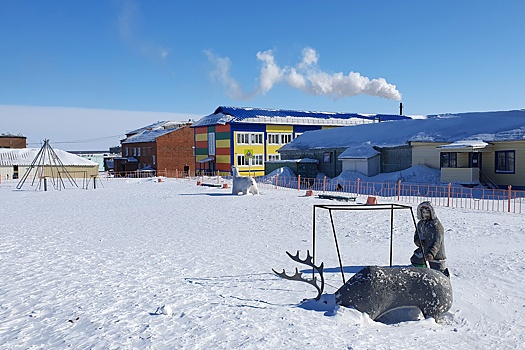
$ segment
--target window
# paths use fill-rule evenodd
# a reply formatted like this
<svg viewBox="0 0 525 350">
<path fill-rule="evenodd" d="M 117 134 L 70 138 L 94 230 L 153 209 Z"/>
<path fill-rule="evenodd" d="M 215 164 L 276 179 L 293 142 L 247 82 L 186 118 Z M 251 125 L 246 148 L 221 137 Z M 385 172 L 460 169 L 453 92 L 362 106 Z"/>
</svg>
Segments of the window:
<svg viewBox="0 0 525 350">
<path fill-rule="evenodd" d="M 286 144 L 292 141 L 292 134 L 290 133 L 280 133 L 282 134 L 276 133 L 269 133 L 268 136 L 268 144 L 278 145 L 279 144 Z"/>
<path fill-rule="evenodd" d="M 263 134 L 261 133 L 255 133 L 251 134 L 251 144 L 263 144 Z"/>
<path fill-rule="evenodd" d="M 253 158 L 249 159 L 245 158 L 244 155 L 237 155 L 237 166 L 259 165 L 263 165 L 264 163 L 264 156 L 261 154 L 254 155 Z"/>
<path fill-rule="evenodd" d="M 251 159 L 251 165 L 263 165 L 263 155 L 259 154 L 257 155 L 255 155 L 254 158 Z"/>
<path fill-rule="evenodd" d="M 275 144 L 275 145 L 279 144 L 279 134 L 268 134 L 268 144 Z"/>
<path fill-rule="evenodd" d="M 125 155 L 126 157 L 129 156 L 130 152 L 129 154 L 129 149 L 127 146 L 125 149 Z"/>
<path fill-rule="evenodd" d="M 140 157 L 141 153 L 141 149 L 139 146 L 137 149 L 137 156 Z"/>
<path fill-rule="evenodd" d="M 496 151 L 495 154 L 496 161 L 495 170 L 496 173 L 515 173 L 515 151 Z"/>
<path fill-rule="evenodd" d="M 457 153 L 455 152 L 441 152 L 440 157 L 441 168 L 457 168 Z"/>
<path fill-rule="evenodd" d="M 247 163 L 245 158 L 244 155 L 237 155 L 237 166 L 245 166 L 249 164 Z"/>
<path fill-rule="evenodd" d="M 323 162 L 326 163 L 331 163 L 331 152 L 325 152 L 323 155 Z"/>
<path fill-rule="evenodd" d="M 263 144 L 263 133 L 256 133 L 238 132 L 237 135 L 237 144 Z"/>
<path fill-rule="evenodd" d="M 268 161 L 276 161 L 280 160 L 280 154 L 269 154 L 268 157 Z"/>
<path fill-rule="evenodd" d="M 237 144 L 249 144 L 249 134 L 247 133 L 237 133 Z"/>
<path fill-rule="evenodd" d="M 290 143 L 292 138 L 292 134 L 281 134 L 281 144 L 285 144 Z"/>
<path fill-rule="evenodd" d="M 154 155 L 152 155 L 152 160 L 154 166 L 156 163 L 156 156 Z"/>
<path fill-rule="evenodd" d="M 216 152 L 215 147 L 215 133 L 208 133 L 208 154 L 211 155 L 215 155 Z"/>
</svg>

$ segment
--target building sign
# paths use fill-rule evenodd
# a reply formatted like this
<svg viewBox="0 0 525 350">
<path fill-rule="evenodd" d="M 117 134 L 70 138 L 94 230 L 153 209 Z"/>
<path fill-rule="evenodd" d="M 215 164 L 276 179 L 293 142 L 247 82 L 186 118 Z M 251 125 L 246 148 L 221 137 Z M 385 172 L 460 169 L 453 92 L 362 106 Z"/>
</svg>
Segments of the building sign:
<svg viewBox="0 0 525 350">
<path fill-rule="evenodd" d="M 254 154 L 253 149 L 244 149 L 244 156 L 246 159 L 250 159 L 254 158 Z"/>
</svg>

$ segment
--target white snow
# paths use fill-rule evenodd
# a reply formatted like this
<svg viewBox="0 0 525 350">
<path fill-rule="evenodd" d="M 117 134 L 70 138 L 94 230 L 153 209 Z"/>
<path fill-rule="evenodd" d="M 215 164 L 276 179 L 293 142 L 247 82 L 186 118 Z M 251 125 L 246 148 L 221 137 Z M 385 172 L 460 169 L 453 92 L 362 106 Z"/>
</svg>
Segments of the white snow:
<svg viewBox="0 0 525 350">
<path fill-rule="evenodd" d="M 405 145 L 410 141 L 431 142 L 439 142 L 476 141 L 481 142 L 525 140 L 525 109 L 522 110 L 487 112 L 480 112 L 464 113 L 430 116 L 420 119 L 411 119 L 343 127 L 324 130 L 308 131 L 299 136 L 290 143 L 283 146 L 279 150 L 296 150 L 353 147 L 362 145 L 386 147 Z"/>
<path fill-rule="evenodd" d="M 32 148 L 14 149 L 9 148 L 7 149 L 0 149 L 0 165 L 31 165 L 36 159 L 42 148 Z M 65 165 L 73 165 L 90 166 L 97 165 L 97 163 L 87 159 L 62 150 L 53 148 L 53 150 L 60 161 Z M 51 158 L 51 156 L 46 149 L 45 153 L 41 153 L 37 161 L 42 161 L 38 164 L 45 165 L 53 165 L 57 163 L 57 160 Z"/>
<path fill-rule="evenodd" d="M 296 190 L 279 190 L 261 182 L 259 196 L 233 196 L 230 189 L 196 186 L 195 180 L 109 179 L 95 190 L 72 189 L 46 192 L 14 189 L 16 183 L 3 181 L 0 185 L 0 337 L 3 349 L 235 349 L 427 349 L 523 349 L 525 342 L 525 233 L 523 215 L 436 207 L 436 211 L 445 228 L 448 260 L 454 296 L 453 306 L 440 320 L 422 319 L 418 310 L 393 313 L 385 323 L 375 322 L 357 310 L 335 306 L 333 294 L 342 284 L 328 213 L 317 214 L 316 262 L 324 261 L 327 284 L 321 301 L 303 300 L 317 295 L 312 285 L 277 278 L 270 270 L 293 272 L 296 266 L 301 272 L 309 269 L 287 258 L 285 251 L 306 253 L 312 246 L 312 205 L 332 203 Z M 364 265 L 389 265 L 390 213 L 381 211 L 334 212 L 334 221 L 347 279 Z M 412 237 L 414 226 L 409 211 L 397 211 L 394 218 L 393 265 L 407 265 L 413 249 Z"/>
</svg>

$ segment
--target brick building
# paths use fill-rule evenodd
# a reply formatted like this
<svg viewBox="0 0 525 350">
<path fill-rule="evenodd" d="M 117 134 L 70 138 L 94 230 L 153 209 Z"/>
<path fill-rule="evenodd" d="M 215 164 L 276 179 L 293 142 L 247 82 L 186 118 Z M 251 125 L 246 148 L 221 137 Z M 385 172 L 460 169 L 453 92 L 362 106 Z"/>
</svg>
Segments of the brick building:
<svg viewBox="0 0 525 350">
<path fill-rule="evenodd" d="M 0 148 L 26 148 L 27 145 L 25 136 L 19 135 L 3 134 L 1 135 L 0 136 Z"/>
<path fill-rule="evenodd" d="M 193 138 L 194 133 L 190 127 L 191 123 L 187 122 L 171 121 L 162 121 L 130 132 L 126 134 L 127 138 L 121 141 L 122 149 L 122 157 L 115 158 L 114 163 L 114 170 L 118 173 L 123 172 L 156 170 L 161 174 L 168 176 L 174 176 L 176 172 L 194 172 Z"/>
</svg>

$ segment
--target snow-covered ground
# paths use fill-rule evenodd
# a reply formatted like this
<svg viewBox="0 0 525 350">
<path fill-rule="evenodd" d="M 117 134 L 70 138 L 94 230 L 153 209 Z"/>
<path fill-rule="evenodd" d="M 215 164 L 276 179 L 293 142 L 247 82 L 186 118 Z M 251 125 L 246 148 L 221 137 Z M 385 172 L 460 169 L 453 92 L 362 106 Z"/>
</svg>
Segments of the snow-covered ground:
<svg viewBox="0 0 525 350">
<path fill-rule="evenodd" d="M 317 204 L 339 204 L 294 190 L 276 190 L 270 186 L 260 187 L 260 196 L 232 196 L 231 189 L 197 186 L 195 180 L 109 179 L 94 190 L 71 189 L 43 192 L 27 188 L 15 191 L 15 183 L 0 184 L 0 336 L 2 349 L 49 349 L 54 348 L 97 349 L 231 349 L 508 349 L 525 348 L 525 232 L 523 214 L 500 213 L 436 207 L 436 211 L 445 228 L 448 260 L 454 296 L 452 308 L 437 322 L 433 319 L 423 319 L 415 311 L 394 313 L 385 323 L 376 322 L 356 310 L 333 305 L 333 294 L 342 284 L 328 213 L 317 213 L 316 261 L 324 261 L 327 284 L 321 302 L 301 301 L 317 294 L 311 285 L 277 278 L 270 269 L 292 273 L 295 267 L 305 271 L 308 267 L 292 262 L 285 253 L 300 250 L 302 258 L 312 246 L 312 205 Z M 347 279 L 363 265 L 389 265 L 390 214 L 382 211 L 334 212 L 334 220 Z M 412 242 L 413 224 L 409 211 L 396 211 L 394 219 L 393 265 L 407 265 L 414 247 Z M 358 198 L 356 204 L 363 203 L 366 198 Z"/>
</svg>

